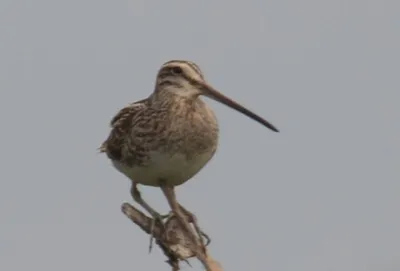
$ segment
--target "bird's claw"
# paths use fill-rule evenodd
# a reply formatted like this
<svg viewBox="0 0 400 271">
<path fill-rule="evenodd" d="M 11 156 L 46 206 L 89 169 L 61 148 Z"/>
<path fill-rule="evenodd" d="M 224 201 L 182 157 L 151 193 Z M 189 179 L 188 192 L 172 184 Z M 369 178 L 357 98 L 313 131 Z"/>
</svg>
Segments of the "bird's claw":
<svg viewBox="0 0 400 271">
<path fill-rule="evenodd" d="M 153 218 L 151 222 L 150 234 L 149 253 L 151 252 L 153 244 L 154 234 L 154 230 L 157 224 L 157 223 L 161 226 L 162 234 L 164 234 L 165 229 L 166 229 L 164 221 L 164 219 L 169 218 L 171 215 L 171 213 L 164 215 L 162 215 L 158 213 L 153 213 L 152 216 Z"/>
</svg>

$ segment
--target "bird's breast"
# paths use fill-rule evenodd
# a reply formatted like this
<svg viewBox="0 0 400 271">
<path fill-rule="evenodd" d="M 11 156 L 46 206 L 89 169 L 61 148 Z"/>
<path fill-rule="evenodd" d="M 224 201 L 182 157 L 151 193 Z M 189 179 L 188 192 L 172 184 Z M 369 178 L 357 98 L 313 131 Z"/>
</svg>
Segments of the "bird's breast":
<svg viewBox="0 0 400 271">
<path fill-rule="evenodd" d="M 143 149 L 141 155 L 144 160 L 140 163 L 130 163 L 115 161 L 113 163 L 116 168 L 134 181 L 144 185 L 155 186 L 159 186 L 161 180 L 175 186 L 183 183 L 190 179 L 202 169 L 214 155 L 216 151 L 218 143 L 218 125 L 217 120 L 212 110 L 204 102 L 200 101 L 192 105 L 182 104 L 182 107 L 175 107 L 170 109 L 163 122 L 157 125 L 162 128 L 158 134 L 150 134 L 141 141 L 135 136 L 131 142 L 136 144 L 130 149 Z M 135 151 L 132 156 L 135 157 Z"/>
<path fill-rule="evenodd" d="M 181 105 L 183 108 L 177 108 L 175 115 L 171 115 L 171 124 L 169 128 L 170 132 L 170 145 L 180 150 L 180 152 L 186 153 L 189 157 L 195 154 L 199 154 L 205 152 L 214 152 L 218 144 L 219 130 L 218 123 L 215 115 L 211 108 L 201 100 L 197 100 L 192 106 Z"/>
</svg>

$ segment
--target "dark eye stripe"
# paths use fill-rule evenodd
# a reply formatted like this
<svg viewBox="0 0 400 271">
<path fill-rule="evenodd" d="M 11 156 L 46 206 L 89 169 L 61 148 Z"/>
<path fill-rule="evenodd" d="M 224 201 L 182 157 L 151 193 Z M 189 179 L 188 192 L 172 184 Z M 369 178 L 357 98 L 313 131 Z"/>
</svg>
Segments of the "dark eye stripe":
<svg viewBox="0 0 400 271">
<path fill-rule="evenodd" d="M 181 64 L 185 64 L 189 66 L 192 70 L 196 71 L 196 72 L 200 77 L 204 79 L 203 75 L 198 65 L 193 62 L 189 61 L 179 60 L 172 60 L 163 64 L 163 68 L 164 67 L 168 66 L 173 63 Z"/>
<path fill-rule="evenodd" d="M 177 66 L 173 67 L 172 66 L 171 71 L 175 74 L 181 74 L 183 71 L 181 67 Z"/>
</svg>

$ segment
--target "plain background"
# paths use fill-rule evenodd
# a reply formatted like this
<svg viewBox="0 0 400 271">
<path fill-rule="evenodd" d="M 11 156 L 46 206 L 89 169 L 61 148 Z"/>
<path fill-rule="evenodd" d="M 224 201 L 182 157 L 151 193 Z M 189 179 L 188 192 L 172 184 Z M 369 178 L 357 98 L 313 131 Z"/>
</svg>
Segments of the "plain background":
<svg viewBox="0 0 400 271">
<path fill-rule="evenodd" d="M 121 108 L 131 102 L 147 97 L 153 89 L 156 72 L 163 62 L 173 59 L 189 59 L 199 64 L 208 80 L 218 89 L 266 118 L 282 130 L 276 134 L 232 110 L 210 101 L 219 119 L 221 130 L 220 150 L 210 164 L 192 180 L 178 189 L 179 200 L 197 215 L 203 228 L 213 239 L 210 250 L 227 270 L 322 271 L 400 271 L 400 79 L 400 5 L 398 0 L 330 0 L 188 1 L 20 0 L 1 0 L 0 5 L 0 121 L 1 125 L 0 156 L 0 270 L 26 270 L 169 270 L 160 251 L 147 252 L 148 238 L 119 211 L 123 201 L 131 201 L 128 180 L 114 169 L 104 155 L 97 154 L 97 148 L 108 135 L 110 118 Z M 160 211 L 167 211 L 167 203 L 158 189 L 142 187 L 143 196 Z M 201 266 L 193 260 L 194 270 L 201 270 Z"/>
</svg>

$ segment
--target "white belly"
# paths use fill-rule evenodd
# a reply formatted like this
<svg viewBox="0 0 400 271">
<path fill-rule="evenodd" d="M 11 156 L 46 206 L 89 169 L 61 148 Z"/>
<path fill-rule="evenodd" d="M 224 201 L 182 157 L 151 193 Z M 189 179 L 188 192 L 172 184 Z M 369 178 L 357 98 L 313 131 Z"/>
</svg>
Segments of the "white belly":
<svg viewBox="0 0 400 271">
<path fill-rule="evenodd" d="M 170 185 L 177 186 L 182 184 L 187 181 L 202 169 L 213 156 L 215 152 L 206 152 L 191 158 L 191 160 L 187 160 L 186 155 L 179 153 L 175 154 L 172 156 L 155 152 L 151 154 L 151 161 L 149 165 L 141 167 L 140 166 L 128 167 L 113 160 L 113 165 L 121 172 L 133 181 L 143 185 L 152 186 L 159 186 L 161 179 Z"/>
</svg>

